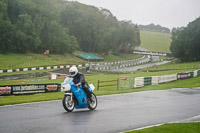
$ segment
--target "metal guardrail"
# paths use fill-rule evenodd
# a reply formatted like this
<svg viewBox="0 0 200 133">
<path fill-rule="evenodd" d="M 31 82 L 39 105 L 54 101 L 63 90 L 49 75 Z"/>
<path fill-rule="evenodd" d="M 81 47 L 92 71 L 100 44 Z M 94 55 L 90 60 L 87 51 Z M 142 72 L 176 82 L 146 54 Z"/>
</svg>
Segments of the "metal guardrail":
<svg viewBox="0 0 200 133">
<path fill-rule="evenodd" d="M 49 66 L 35 67 L 20 68 L 14 69 L 8 69 L 0 70 L 0 73 L 8 73 L 12 72 L 25 71 L 41 70 L 50 69 L 66 68 L 70 68 L 72 66 L 80 67 L 85 66 L 85 64 L 81 64 L 79 65 L 67 65 L 53 66 Z"/>
</svg>

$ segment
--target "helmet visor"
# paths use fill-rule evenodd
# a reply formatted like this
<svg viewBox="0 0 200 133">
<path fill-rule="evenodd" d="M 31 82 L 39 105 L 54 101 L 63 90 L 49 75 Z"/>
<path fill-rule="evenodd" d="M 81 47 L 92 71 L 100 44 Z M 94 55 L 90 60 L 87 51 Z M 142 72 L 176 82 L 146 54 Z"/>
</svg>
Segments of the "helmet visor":
<svg viewBox="0 0 200 133">
<path fill-rule="evenodd" d="M 74 76 L 75 74 L 75 72 L 69 72 L 69 74 Z"/>
</svg>

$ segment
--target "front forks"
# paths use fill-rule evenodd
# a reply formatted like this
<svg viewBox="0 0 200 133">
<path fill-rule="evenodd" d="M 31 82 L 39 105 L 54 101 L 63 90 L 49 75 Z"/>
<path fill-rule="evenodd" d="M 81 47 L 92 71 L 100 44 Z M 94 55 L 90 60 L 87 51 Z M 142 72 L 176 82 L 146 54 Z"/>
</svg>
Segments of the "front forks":
<svg viewBox="0 0 200 133">
<path fill-rule="evenodd" d="M 71 99 L 71 103 L 73 100 L 73 94 L 68 92 L 69 93 L 64 93 L 65 97 L 66 95 L 70 95 Z"/>
</svg>

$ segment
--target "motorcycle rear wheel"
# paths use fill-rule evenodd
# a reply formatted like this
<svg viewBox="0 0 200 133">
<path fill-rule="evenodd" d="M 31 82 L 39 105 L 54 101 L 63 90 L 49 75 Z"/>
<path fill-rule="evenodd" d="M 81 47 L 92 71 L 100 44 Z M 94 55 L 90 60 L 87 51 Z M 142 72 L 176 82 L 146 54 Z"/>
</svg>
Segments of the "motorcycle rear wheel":
<svg viewBox="0 0 200 133">
<path fill-rule="evenodd" d="M 71 96 L 69 95 L 65 95 L 62 101 L 63 106 L 66 111 L 68 112 L 72 112 L 74 109 L 74 101 L 72 100 L 71 102 Z"/>
<path fill-rule="evenodd" d="M 97 99 L 95 94 L 93 93 L 91 93 L 91 100 L 88 99 L 89 103 L 88 101 L 88 107 L 90 110 L 94 110 L 97 106 Z"/>
</svg>

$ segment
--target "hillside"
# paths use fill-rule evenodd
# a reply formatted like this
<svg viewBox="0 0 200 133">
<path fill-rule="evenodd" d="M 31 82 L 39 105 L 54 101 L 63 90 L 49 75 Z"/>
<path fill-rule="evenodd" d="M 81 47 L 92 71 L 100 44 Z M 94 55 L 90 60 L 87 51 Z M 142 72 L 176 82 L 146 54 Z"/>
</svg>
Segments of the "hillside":
<svg viewBox="0 0 200 133">
<path fill-rule="evenodd" d="M 41 54 L 36 54 L 30 53 L 24 54 L 9 53 L 5 54 L 0 54 L 0 69 L 13 69 L 27 67 L 46 66 L 60 65 L 65 64 L 83 64 L 87 62 L 83 60 L 80 60 L 82 59 L 76 57 L 72 54 L 66 54 L 60 55 L 56 54 L 52 54 L 48 56 Z M 141 47 L 145 48 L 152 51 L 159 52 L 170 52 L 169 48 L 170 46 L 170 34 L 161 33 L 157 32 L 141 31 L 140 30 L 141 42 Z M 123 60 L 126 60 L 141 57 L 138 55 L 122 54 L 118 56 L 110 54 L 106 56 L 104 56 L 105 61 L 107 62 Z M 76 51 L 75 54 L 77 54 Z"/>
<path fill-rule="evenodd" d="M 31 53 L 23 54 L 10 53 L 6 54 L 0 54 L 0 70 L 3 69 L 12 69 L 30 67 L 48 66 L 61 65 L 75 65 L 84 64 L 88 62 L 77 57 L 73 54 L 65 54 L 61 55 L 57 54 L 51 54 L 48 56 L 41 54 L 37 54 Z M 110 54 L 104 57 L 104 61 L 107 62 L 117 61 L 133 59 L 142 57 L 140 56 L 142 55 L 125 54 L 121 54 L 118 56 Z"/>
<path fill-rule="evenodd" d="M 105 55 L 111 52 L 115 54 L 119 54 L 119 51 L 123 50 L 132 49 L 140 44 L 139 36 L 138 31 L 139 30 L 137 26 L 127 21 L 119 21 L 109 10 L 79 3 L 79 2 L 59 0 L 13 0 L 0 0 L 0 7 L 0 53 L 6 53 L 10 52 L 19 53 L 25 53 L 29 52 L 36 53 L 42 53 L 46 50 L 50 50 L 51 53 L 58 54 L 72 53 L 77 50 L 88 52 L 98 53 L 102 55 Z"/>
<path fill-rule="evenodd" d="M 158 52 L 164 52 L 171 53 L 170 51 L 171 35 L 171 34 L 157 32 L 143 31 L 141 29 L 140 33 L 141 43 L 141 47 L 145 48 L 151 51 Z"/>
</svg>

